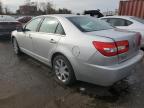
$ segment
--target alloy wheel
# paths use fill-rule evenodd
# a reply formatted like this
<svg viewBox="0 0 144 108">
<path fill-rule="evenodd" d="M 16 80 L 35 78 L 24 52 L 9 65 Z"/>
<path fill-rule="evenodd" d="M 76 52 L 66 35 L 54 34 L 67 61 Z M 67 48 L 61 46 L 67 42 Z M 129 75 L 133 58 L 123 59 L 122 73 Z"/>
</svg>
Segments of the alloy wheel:
<svg viewBox="0 0 144 108">
<path fill-rule="evenodd" d="M 65 60 L 59 59 L 55 61 L 55 63 L 54 67 L 57 78 L 63 82 L 65 82 L 69 80 L 69 69 L 67 65 L 64 61 Z"/>
</svg>

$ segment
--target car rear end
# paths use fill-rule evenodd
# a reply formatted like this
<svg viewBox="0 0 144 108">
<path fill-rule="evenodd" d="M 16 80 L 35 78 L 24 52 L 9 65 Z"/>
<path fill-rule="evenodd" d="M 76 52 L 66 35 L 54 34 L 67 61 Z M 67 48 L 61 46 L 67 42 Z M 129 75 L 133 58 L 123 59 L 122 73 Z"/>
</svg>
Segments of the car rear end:
<svg viewBox="0 0 144 108">
<path fill-rule="evenodd" d="M 132 70 L 134 70 L 137 64 L 142 60 L 143 56 L 143 52 L 139 50 L 140 48 L 140 43 L 141 37 L 139 33 L 125 32 L 117 30 L 112 29 L 110 30 L 104 30 L 95 32 L 91 32 L 87 33 L 89 37 L 90 36 L 95 36 L 93 35 L 97 36 L 91 40 L 91 44 L 93 44 L 92 49 L 95 50 L 95 53 L 91 56 L 89 58 L 85 63 L 82 63 L 84 68 L 82 69 L 86 71 L 84 75 L 90 77 L 88 78 L 89 82 L 98 84 L 106 86 L 114 84 L 114 83 L 127 77 L 131 74 Z M 98 36 L 99 38 L 103 36 L 103 40 L 102 38 L 99 41 Z"/>
<path fill-rule="evenodd" d="M 11 32 L 17 29 L 17 28 L 22 26 L 20 22 L 16 21 L 13 17 L 7 16 L 0 16 L 0 37 L 10 37 Z"/>
<path fill-rule="evenodd" d="M 10 35 L 12 31 L 16 30 L 16 28 L 21 26 L 22 25 L 18 22 L 0 22 L 0 35 L 2 36 L 6 35 Z"/>
<path fill-rule="evenodd" d="M 121 80 L 127 77 L 131 74 L 131 72 L 142 59 L 144 54 L 143 53 L 140 49 L 141 40 L 141 36 L 139 33 L 133 32 L 124 31 L 124 30 L 115 29 L 111 27 L 106 23 L 102 21 L 97 20 L 93 18 L 87 17 L 78 17 L 74 18 L 69 18 L 70 21 L 82 32 L 81 36 L 82 35 L 79 47 L 80 49 L 80 54 L 78 58 L 77 56 L 77 61 L 78 63 L 76 67 L 77 67 L 78 71 L 76 74 L 77 79 L 80 80 L 96 84 L 105 86 L 109 86 L 120 80 Z"/>
</svg>

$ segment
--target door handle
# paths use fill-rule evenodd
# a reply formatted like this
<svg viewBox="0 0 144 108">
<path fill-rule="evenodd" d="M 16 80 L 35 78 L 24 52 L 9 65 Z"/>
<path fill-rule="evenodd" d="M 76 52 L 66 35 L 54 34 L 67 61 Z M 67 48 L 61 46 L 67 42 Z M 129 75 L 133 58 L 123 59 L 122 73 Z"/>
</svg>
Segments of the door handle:
<svg viewBox="0 0 144 108">
<path fill-rule="evenodd" d="M 57 43 L 53 38 L 52 40 L 51 38 L 50 43 L 52 43 L 56 44 Z"/>
</svg>

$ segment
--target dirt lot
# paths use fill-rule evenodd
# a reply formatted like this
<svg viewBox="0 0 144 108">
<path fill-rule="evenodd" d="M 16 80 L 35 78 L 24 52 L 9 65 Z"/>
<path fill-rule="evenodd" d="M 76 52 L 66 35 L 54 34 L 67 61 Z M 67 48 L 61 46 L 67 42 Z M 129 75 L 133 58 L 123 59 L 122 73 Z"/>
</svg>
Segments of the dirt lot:
<svg viewBox="0 0 144 108">
<path fill-rule="evenodd" d="M 0 39 L 0 108 L 143 108 L 144 104 L 144 63 L 136 67 L 138 68 L 134 71 L 133 75 L 128 78 L 128 80 L 124 81 L 120 84 L 114 87 L 102 87 L 82 82 L 78 82 L 71 87 L 66 87 L 58 83 L 51 72 L 51 69 L 37 61 L 26 55 L 22 55 L 21 57 L 17 57 L 14 53 L 10 41 Z"/>
</svg>

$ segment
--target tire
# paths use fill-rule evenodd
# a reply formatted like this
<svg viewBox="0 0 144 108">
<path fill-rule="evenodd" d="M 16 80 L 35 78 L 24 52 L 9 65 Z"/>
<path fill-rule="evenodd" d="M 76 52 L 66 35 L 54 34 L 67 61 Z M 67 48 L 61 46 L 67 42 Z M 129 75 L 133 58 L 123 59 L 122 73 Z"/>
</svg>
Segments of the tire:
<svg viewBox="0 0 144 108">
<path fill-rule="evenodd" d="M 67 85 L 72 85 L 76 80 L 73 69 L 68 59 L 62 55 L 60 55 L 56 56 L 53 60 L 53 71 L 55 74 L 58 80 L 63 84 L 69 86 Z"/>
<path fill-rule="evenodd" d="M 15 54 L 20 55 L 21 55 L 22 52 L 21 52 L 18 44 L 16 39 L 14 37 L 12 40 L 13 47 Z"/>
</svg>

